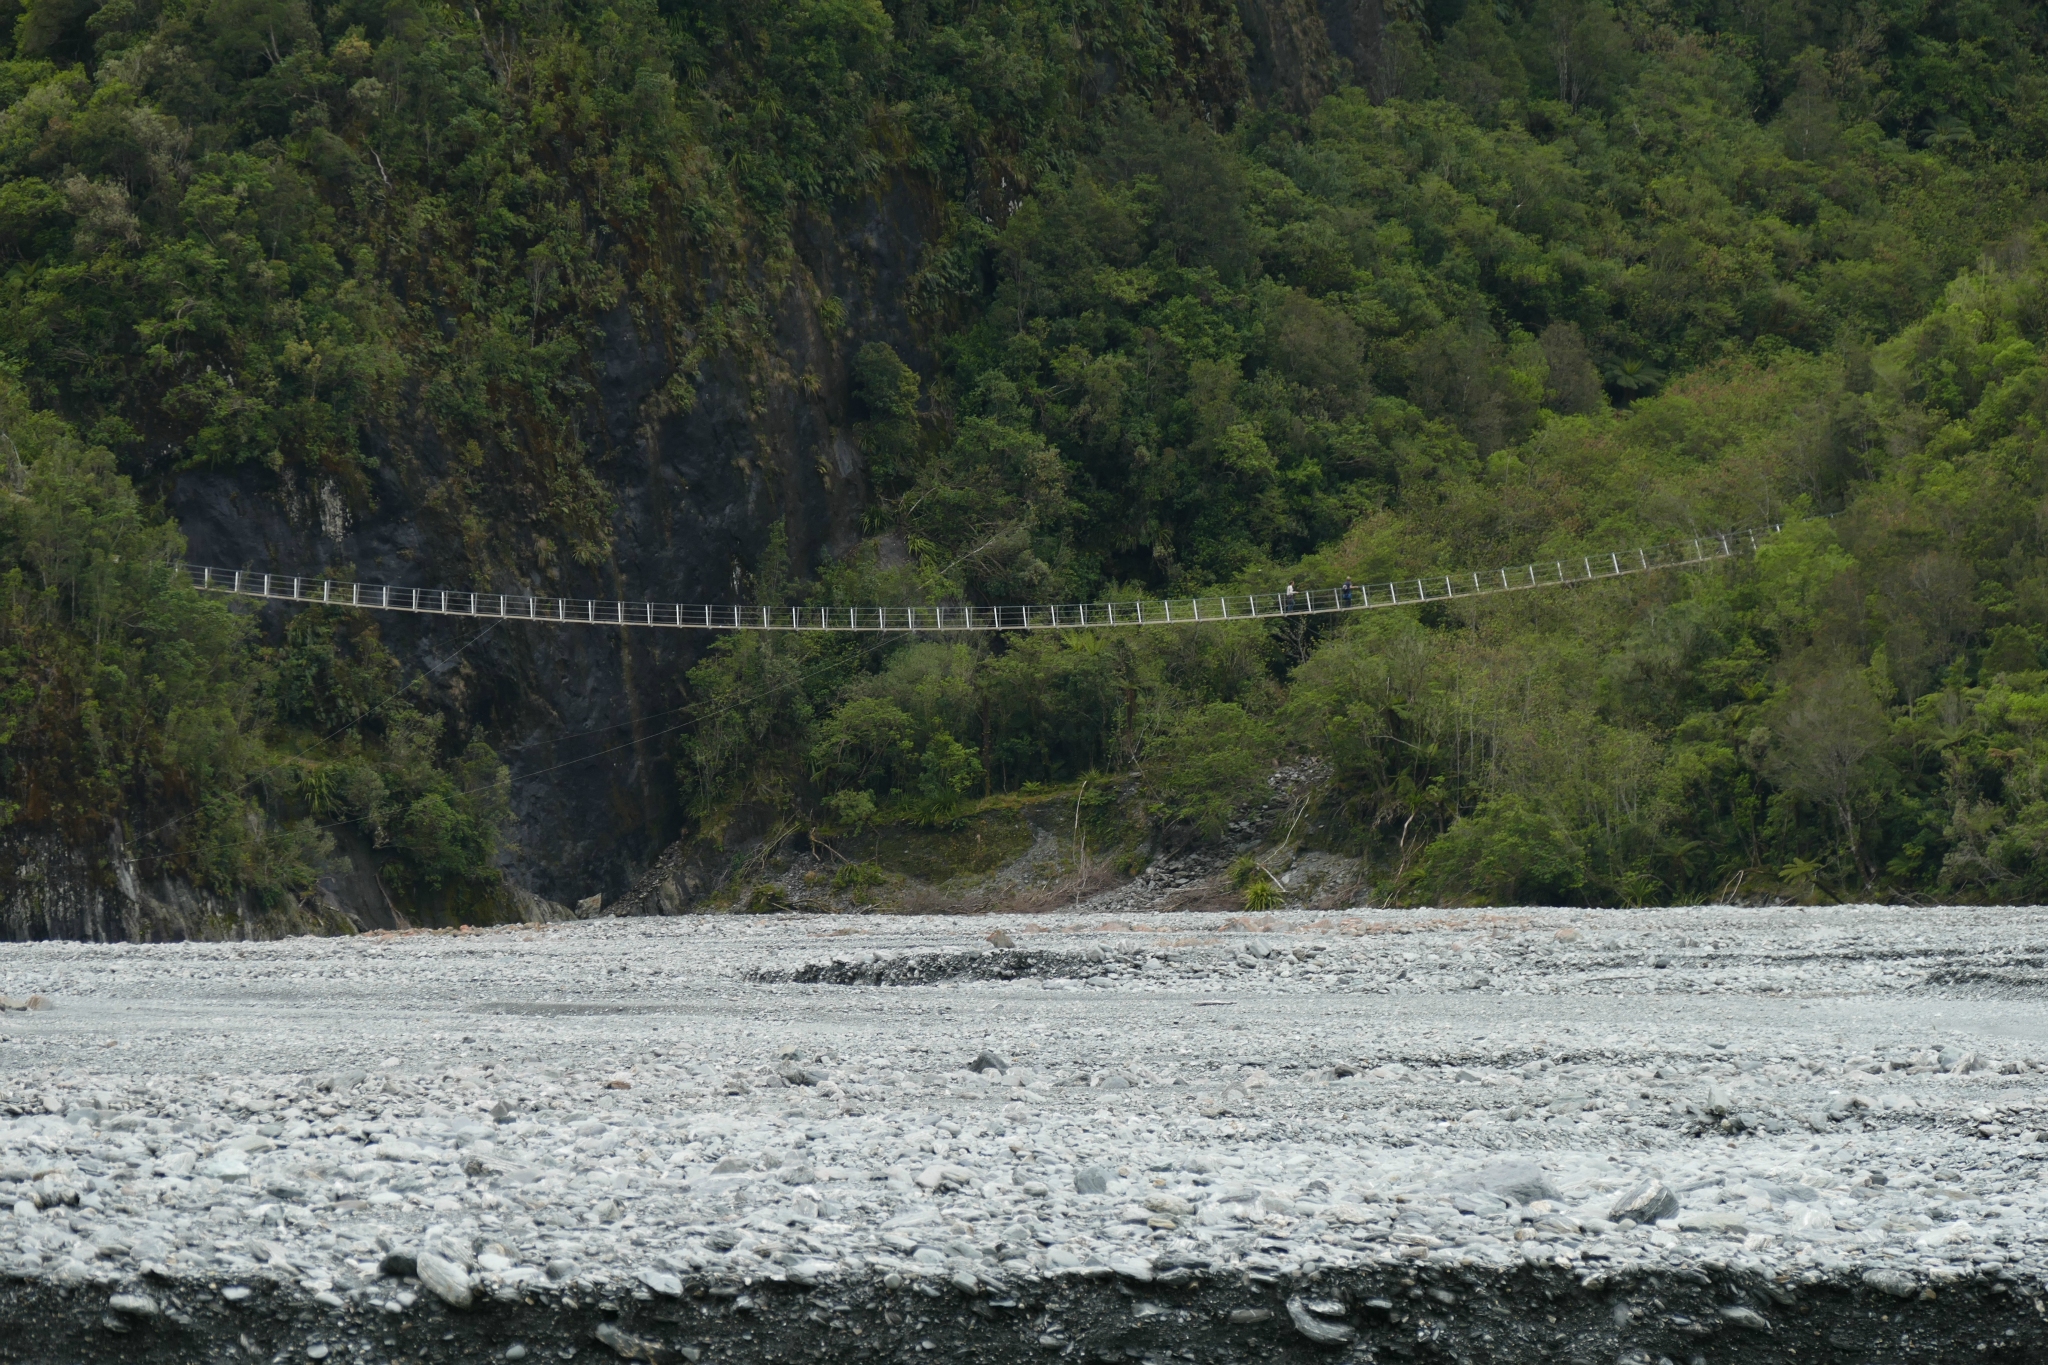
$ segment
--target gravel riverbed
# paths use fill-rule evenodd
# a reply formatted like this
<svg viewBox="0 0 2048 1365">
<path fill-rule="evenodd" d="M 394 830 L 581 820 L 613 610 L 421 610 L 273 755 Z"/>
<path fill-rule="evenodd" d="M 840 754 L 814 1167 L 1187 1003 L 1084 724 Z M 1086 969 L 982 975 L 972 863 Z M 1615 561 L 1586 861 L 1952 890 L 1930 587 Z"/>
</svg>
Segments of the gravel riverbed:
<svg viewBox="0 0 2048 1365">
<path fill-rule="evenodd" d="M 691 917 L 248 944 L 0 946 L 0 994 L 43 1004 L 0 1016 L 0 1360 L 786 1359 L 832 1357 L 1125 1360 L 1290 1358 L 1658 1361 L 2048 1358 L 2048 937 L 2035 910 L 1858 907 L 1103 917 L 1086 908 L 1027 918 Z"/>
</svg>

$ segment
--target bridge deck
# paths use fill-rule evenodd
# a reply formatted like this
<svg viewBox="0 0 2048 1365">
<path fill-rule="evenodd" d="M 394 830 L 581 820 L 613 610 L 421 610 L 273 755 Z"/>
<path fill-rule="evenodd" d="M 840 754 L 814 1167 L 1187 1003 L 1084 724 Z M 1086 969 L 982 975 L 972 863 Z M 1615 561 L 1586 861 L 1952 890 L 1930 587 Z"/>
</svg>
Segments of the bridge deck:
<svg viewBox="0 0 2048 1365">
<path fill-rule="evenodd" d="M 1090 603 L 1021 605 L 797 606 L 692 604 L 583 599 L 360 583 L 183 564 L 194 588 L 271 600 L 375 610 L 530 621 L 552 624 L 628 626 L 678 629 L 888 632 L 999 631 L 1181 625 L 1369 610 L 1560 586 L 1713 562 L 1752 552 L 1781 526 L 1773 525 L 1647 547 L 1487 570 L 1287 592 L 1212 595 Z"/>
</svg>

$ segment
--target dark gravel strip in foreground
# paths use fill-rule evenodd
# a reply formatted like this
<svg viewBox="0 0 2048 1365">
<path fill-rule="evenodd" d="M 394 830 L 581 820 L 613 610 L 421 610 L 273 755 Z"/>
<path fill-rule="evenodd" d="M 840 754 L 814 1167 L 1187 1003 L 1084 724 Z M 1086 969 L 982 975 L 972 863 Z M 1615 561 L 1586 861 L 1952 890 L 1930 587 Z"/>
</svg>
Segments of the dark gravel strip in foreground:
<svg viewBox="0 0 2048 1365">
<path fill-rule="evenodd" d="M 1109 1275 L 1036 1281 L 1000 1298 L 922 1282 L 890 1288 L 875 1278 L 808 1292 L 794 1285 L 686 1283 L 675 1297 L 641 1291 L 620 1303 L 541 1294 L 454 1309 L 429 1299 L 401 1319 L 373 1310 L 331 1310 L 281 1286 L 262 1286 L 231 1304 L 210 1285 L 155 1284 L 112 1305 L 105 1290 L 17 1280 L 0 1285 L 0 1360 L 162 1362 L 380 1360 L 403 1362 L 579 1359 L 750 1363 L 799 1360 L 1146 1361 L 1531 1362 L 1865 1362 L 2032 1362 L 2048 1359 L 2044 1302 L 1990 1275 L 1900 1297 L 1862 1281 L 1789 1286 L 1735 1270 L 1717 1274 L 1585 1276 L 1533 1267 L 1500 1273 L 1417 1266 L 1413 1274 L 1325 1273 L 1299 1279 L 1192 1273 L 1181 1283 L 1132 1283 Z"/>
</svg>

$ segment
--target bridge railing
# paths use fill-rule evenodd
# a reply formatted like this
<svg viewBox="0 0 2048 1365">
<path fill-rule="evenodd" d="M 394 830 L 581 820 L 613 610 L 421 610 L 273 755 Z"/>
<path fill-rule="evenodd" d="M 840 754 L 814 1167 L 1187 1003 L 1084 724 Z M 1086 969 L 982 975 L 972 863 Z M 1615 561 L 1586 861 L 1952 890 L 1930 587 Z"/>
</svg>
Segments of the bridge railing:
<svg viewBox="0 0 2048 1365">
<path fill-rule="evenodd" d="M 1783 527 L 1776 525 L 1696 537 L 1659 546 L 1566 557 L 1503 568 L 1328 587 L 1249 594 L 1220 594 L 1093 603 L 1016 605 L 798 606 L 688 604 L 585 599 L 468 591 L 310 578 L 192 565 L 182 566 L 196 589 L 269 599 L 352 608 L 555 623 L 716 630 L 810 630 L 868 632 L 996 631 L 1170 625 L 1325 614 L 1414 605 L 1586 582 L 1723 559 L 1751 552 Z"/>
</svg>

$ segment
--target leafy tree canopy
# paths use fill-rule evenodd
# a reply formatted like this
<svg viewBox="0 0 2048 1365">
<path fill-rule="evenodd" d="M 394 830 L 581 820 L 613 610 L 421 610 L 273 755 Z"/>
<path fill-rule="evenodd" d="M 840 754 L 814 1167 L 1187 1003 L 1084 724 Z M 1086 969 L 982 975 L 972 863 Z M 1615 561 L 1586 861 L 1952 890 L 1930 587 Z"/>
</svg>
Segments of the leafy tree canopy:
<svg viewBox="0 0 2048 1365">
<path fill-rule="evenodd" d="M 407 0 L 0 0 L 0 574 L 6 822 L 93 839 L 112 813 L 167 869 L 301 908 L 336 838 L 369 847 L 401 893 L 491 884 L 505 817 L 502 769 L 457 717 L 422 710 L 369 622 L 310 612 L 272 640 L 170 580 L 179 535 L 135 490 L 173 470 L 266 463 L 363 505 L 377 461 L 452 451 L 440 498 L 499 508 L 465 537 L 604 561 L 615 512 L 591 436 L 599 339 L 623 312 L 665 358 L 664 410 L 688 408 L 713 364 L 765 373 L 806 223 L 895 185 L 932 210 L 903 301 L 914 341 L 863 335 L 828 298 L 816 305 L 845 361 L 869 538 L 832 563 L 792 567 L 779 537 L 752 582 L 774 601 L 1041 600 L 1376 578 L 1424 565 L 1469 569 L 1765 521 L 1791 525 L 1750 564 L 1348 623 L 955 642 L 733 637 L 696 664 L 674 762 L 695 829 L 943 823 L 1029 784 L 1124 787 L 1157 838 L 1212 838 L 1268 795 L 1277 762 L 1310 775 L 1297 838 L 1367 859 L 1380 895 L 1450 901 L 1888 895 L 2041 898 L 2048 883 L 2048 541 L 2048 259 L 2048 27 L 2037 5 L 1537 1 L 1397 7 L 1367 47 L 1275 57 L 1257 4 L 817 0 L 453 5 Z"/>
</svg>

